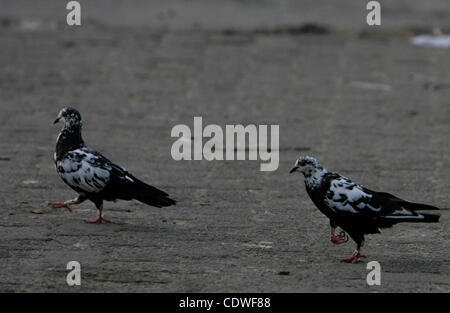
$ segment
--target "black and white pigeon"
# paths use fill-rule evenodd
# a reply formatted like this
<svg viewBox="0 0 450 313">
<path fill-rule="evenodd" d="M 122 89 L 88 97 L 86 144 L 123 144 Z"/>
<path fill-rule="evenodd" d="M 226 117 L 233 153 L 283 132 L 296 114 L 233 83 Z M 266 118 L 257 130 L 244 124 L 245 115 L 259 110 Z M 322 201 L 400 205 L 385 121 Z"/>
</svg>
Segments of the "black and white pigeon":
<svg viewBox="0 0 450 313">
<path fill-rule="evenodd" d="M 94 203 L 99 211 L 98 219 L 87 221 L 91 223 L 109 222 L 102 215 L 103 201 L 114 201 L 118 199 L 127 200 L 135 199 L 152 206 L 159 207 L 164 207 L 175 205 L 175 201 L 169 198 L 168 194 L 139 180 L 125 169 L 115 164 L 96 151 L 87 147 L 82 138 L 82 122 L 80 113 L 76 109 L 68 107 L 61 110 L 55 120 L 55 124 L 63 119 L 64 125 L 57 139 L 56 150 L 54 157 L 56 169 L 63 181 L 78 193 L 77 198 L 63 202 L 47 202 L 55 208 L 65 207 L 72 212 L 70 205 L 79 204 L 88 199 Z"/>
<path fill-rule="evenodd" d="M 439 215 L 418 213 L 414 210 L 440 210 L 433 206 L 405 201 L 389 193 L 373 191 L 355 183 L 349 179 L 336 173 L 329 172 L 314 158 L 306 156 L 298 159 L 289 173 L 300 172 L 304 174 L 306 190 L 311 199 L 320 211 L 330 219 L 331 233 L 331 242 L 338 244 L 346 243 L 347 239 L 345 232 L 356 242 L 357 247 L 352 256 L 341 261 L 355 263 L 361 258 L 366 257 L 359 252 L 364 242 L 364 234 L 380 233 L 379 228 L 387 228 L 401 222 L 415 222 L 434 223 L 439 221 Z M 345 231 L 338 235 L 334 234 L 337 226 Z"/>
</svg>

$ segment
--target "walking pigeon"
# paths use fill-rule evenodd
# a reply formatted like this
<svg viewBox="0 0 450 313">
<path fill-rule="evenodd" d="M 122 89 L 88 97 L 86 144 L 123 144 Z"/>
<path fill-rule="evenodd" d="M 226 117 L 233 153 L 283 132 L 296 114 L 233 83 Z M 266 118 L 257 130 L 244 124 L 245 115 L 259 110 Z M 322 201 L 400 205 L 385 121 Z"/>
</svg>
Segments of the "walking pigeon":
<svg viewBox="0 0 450 313">
<path fill-rule="evenodd" d="M 82 123 L 80 112 L 73 108 L 64 108 L 59 113 L 54 123 L 64 120 L 65 123 L 57 139 L 56 150 L 54 157 L 56 169 L 62 180 L 79 194 L 77 198 L 63 202 L 48 202 L 48 205 L 58 208 L 64 207 L 72 212 L 70 205 L 79 204 L 88 199 L 94 203 L 99 211 L 98 219 L 87 221 L 91 223 L 109 222 L 102 215 L 103 201 L 113 201 L 117 199 L 128 200 L 136 199 L 146 204 L 157 207 L 163 207 L 174 205 L 175 201 L 169 198 L 168 194 L 139 180 L 125 169 L 115 164 L 96 151 L 87 147 L 84 142 L 81 135 Z"/>
<path fill-rule="evenodd" d="M 345 232 L 356 242 L 357 247 L 352 256 L 341 261 L 355 263 L 361 258 L 366 257 L 359 252 L 364 242 L 364 234 L 380 233 L 379 228 L 387 228 L 397 223 L 404 222 L 417 222 L 434 223 L 439 221 L 439 215 L 418 213 L 414 210 L 440 210 L 433 206 L 405 201 L 389 193 L 373 191 L 355 183 L 349 179 L 336 173 L 326 171 L 315 158 L 306 156 L 298 159 L 289 173 L 298 171 L 304 174 L 306 190 L 311 199 L 320 211 L 330 219 L 331 233 L 331 242 L 335 244 L 345 243 L 348 239 Z M 338 235 L 335 234 L 335 230 L 338 226 L 345 231 Z"/>
</svg>

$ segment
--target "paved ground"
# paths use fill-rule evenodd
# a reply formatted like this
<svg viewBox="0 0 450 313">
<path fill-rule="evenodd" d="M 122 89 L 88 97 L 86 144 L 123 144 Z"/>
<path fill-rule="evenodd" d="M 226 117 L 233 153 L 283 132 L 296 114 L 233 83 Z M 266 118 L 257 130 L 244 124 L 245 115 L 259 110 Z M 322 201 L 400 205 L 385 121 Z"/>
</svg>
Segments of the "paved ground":
<svg viewBox="0 0 450 313">
<path fill-rule="evenodd" d="M 448 50 L 412 47 L 408 39 L 415 26 L 445 26 L 439 1 L 425 10 L 423 19 L 417 19 L 421 1 L 408 5 L 406 13 L 397 8 L 398 20 L 385 14 L 388 27 L 377 30 L 345 24 L 344 16 L 326 22 L 326 34 L 308 34 L 311 28 L 292 23 L 293 18 L 277 14 L 276 27 L 265 28 L 263 13 L 248 25 L 205 20 L 199 13 L 197 29 L 183 20 L 159 27 L 129 15 L 111 24 L 96 13 L 81 28 L 71 29 L 51 19 L 52 7 L 19 10 L 17 2 L 1 0 L 0 57 L 0 291 L 36 291 L 263 292 L 347 291 L 450 292 L 449 213 L 442 210 L 441 224 L 404 224 L 369 237 L 364 252 L 382 265 L 382 286 L 367 287 L 365 262 L 353 265 L 339 263 L 339 259 L 352 253 L 353 243 L 334 247 L 329 241 L 328 222 L 309 201 L 300 177 L 287 174 L 296 157 L 305 154 L 316 156 L 324 165 L 374 189 L 390 191 L 408 199 L 449 207 L 450 173 L 450 62 Z M 150 208 L 135 202 L 107 203 L 106 216 L 114 222 L 106 225 L 89 225 L 84 220 L 97 216 L 92 203 L 81 204 L 72 215 L 64 209 L 48 209 L 44 201 L 71 199 L 74 195 L 56 175 L 52 159 L 58 127 L 51 125 L 59 109 L 67 105 L 78 107 L 84 116 L 84 135 L 86 142 L 146 181 L 169 192 L 180 202 L 176 207 L 163 209 Z M 280 124 L 280 168 L 274 172 L 259 172 L 259 161 L 177 161 L 171 159 L 171 128 L 178 123 L 192 125 L 194 116 L 202 115 L 205 124 Z M 66 264 L 73 259 L 82 265 L 82 286 L 75 288 L 66 286 Z M 249 16 L 251 2 L 231 2 Z M 180 16 L 164 8 L 161 19 Z M 332 9 L 311 10 L 315 14 Z M 183 12 L 181 3 L 174 11 Z"/>
</svg>

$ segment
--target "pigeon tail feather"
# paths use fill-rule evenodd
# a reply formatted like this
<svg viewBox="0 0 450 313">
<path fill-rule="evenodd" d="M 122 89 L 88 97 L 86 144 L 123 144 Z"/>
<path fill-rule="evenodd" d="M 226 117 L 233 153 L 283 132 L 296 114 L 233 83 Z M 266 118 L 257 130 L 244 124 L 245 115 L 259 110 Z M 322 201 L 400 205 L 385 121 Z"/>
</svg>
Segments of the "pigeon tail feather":
<svg viewBox="0 0 450 313">
<path fill-rule="evenodd" d="M 441 215 L 431 214 L 426 214 L 422 213 L 420 214 L 424 217 L 423 222 L 430 223 L 435 223 L 439 222 L 440 216 Z"/>
<path fill-rule="evenodd" d="M 419 210 L 417 211 L 424 210 L 441 210 L 437 207 L 425 204 L 410 202 L 405 201 L 400 203 L 401 206 L 407 208 L 405 209 L 414 210 Z"/>
<path fill-rule="evenodd" d="M 406 201 L 391 194 L 384 192 L 376 192 L 377 195 L 385 197 L 406 209 L 415 211 L 416 210 L 420 211 L 427 210 L 440 210 L 439 208 L 434 206 L 420 203 L 410 202 Z"/>
<path fill-rule="evenodd" d="M 390 215 L 383 217 L 378 220 L 378 227 L 383 228 L 387 228 L 392 226 L 395 224 L 403 222 L 414 223 L 435 223 L 439 222 L 440 215 L 420 213 L 421 214 L 409 216 L 394 215 Z"/>
<path fill-rule="evenodd" d="M 165 207 L 175 205 L 176 201 L 170 198 L 168 194 L 160 190 L 141 181 L 137 181 L 135 185 L 136 189 L 135 188 L 135 193 L 133 198 L 148 205 L 159 207 Z"/>
</svg>

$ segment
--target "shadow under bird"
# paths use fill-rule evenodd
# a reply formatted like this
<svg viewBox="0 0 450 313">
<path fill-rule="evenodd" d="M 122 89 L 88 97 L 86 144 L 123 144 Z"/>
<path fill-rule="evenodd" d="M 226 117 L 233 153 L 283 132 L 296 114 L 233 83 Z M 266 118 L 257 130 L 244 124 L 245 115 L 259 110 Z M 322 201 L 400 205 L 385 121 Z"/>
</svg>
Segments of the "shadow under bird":
<svg viewBox="0 0 450 313">
<path fill-rule="evenodd" d="M 361 258 L 366 258 L 360 252 L 361 247 L 364 243 L 364 235 L 378 233 L 380 228 L 388 228 L 400 222 L 412 222 L 435 223 L 439 221 L 439 215 L 415 212 L 422 210 L 440 210 L 433 206 L 405 201 L 389 193 L 373 191 L 355 183 L 349 179 L 336 173 L 327 172 L 315 158 L 306 156 L 298 159 L 289 173 L 300 172 L 304 174 L 306 190 L 312 201 L 323 214 L 329 218 L 331 229 L 331 242 L 335 244 L 341 244 L 347 241 L 346 233 L 356 242 L 357 247 L 352 256 L 341 260 L 343 262 L 356 263 Z M 346 231 L 336 235 L 335 231 L 337 226 Z"/>
<path fill-rule="evenodd" d="M 115 164 L 96 151 L 87 147 L 82 138 L 82 122 L 80 113 L 75 108 L 63 108 L 59 113 L 54 123 L 64 121 L 64 125 L 58 137 L 54 157 L 56 169 L 63 181 L 78 193 L 78 198 L 62 202 L 48 202 L 48 205 L 58 208 L 66 208 L 72 212 L 70 205 L 80 204 L 88 199 L 95 204 L 99 212 L 98 219 L 87 221 L 91 223 L 109 222 L 102 215 L 103 201 L 128 200 L 135 199 L 151 206 L 160 207 L 175 205 L 175 201 L 169 198 L 168 194 L 139 180 L 125 169 Z"/>
</svg>

